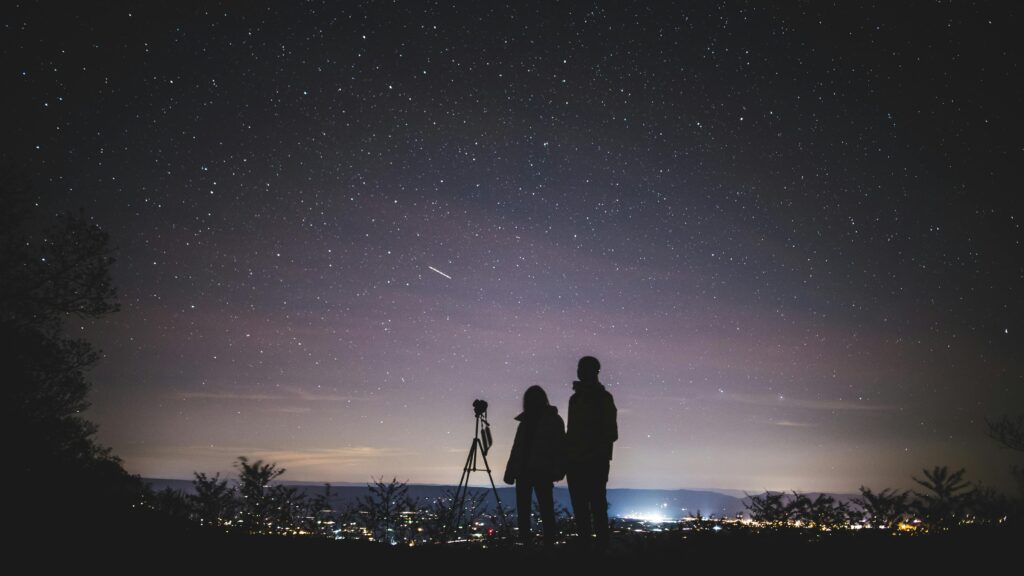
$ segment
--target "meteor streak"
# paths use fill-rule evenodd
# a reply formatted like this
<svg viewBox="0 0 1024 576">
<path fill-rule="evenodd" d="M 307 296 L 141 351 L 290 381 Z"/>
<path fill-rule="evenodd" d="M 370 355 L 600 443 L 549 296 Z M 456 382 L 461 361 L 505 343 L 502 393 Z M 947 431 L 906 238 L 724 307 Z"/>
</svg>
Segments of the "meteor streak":
<svg viewBox="0 0 1024 576">
<path fill-rule="evenodd" d="M 448 279 L 452 279 L 452 277 L 441 271 L 433 267 L 428 265 L 428 269 L 429 268 L 433 271 L 443 276 Z"/>
</svg>

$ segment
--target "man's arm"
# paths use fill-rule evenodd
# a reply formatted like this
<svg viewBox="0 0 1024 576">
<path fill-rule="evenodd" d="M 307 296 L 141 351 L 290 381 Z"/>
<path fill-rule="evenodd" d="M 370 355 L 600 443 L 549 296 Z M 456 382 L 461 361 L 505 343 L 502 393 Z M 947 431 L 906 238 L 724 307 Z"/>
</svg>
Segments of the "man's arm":
<svg viewBox="0 0 1024 576">
<path fill-rule="evenodd" d="M 605 416 L 604 428 L 607 434 L 607 438 L 609 442 L 614 442 L 618 439 L 617 424 L 617 410 L 612 395 L 608 394 L 607 404 L 604 416 Z"/>
<path fill-rule="evenodd" d="M 568 404 L 568 408 L 566 422 L 567 427 L 566 430 L 567 434 L 574 429 L 573 422 L 574 424 L 574 415 L 576 411 L 575 402 L 575 394 L 570 397 Z"/>
</svg>

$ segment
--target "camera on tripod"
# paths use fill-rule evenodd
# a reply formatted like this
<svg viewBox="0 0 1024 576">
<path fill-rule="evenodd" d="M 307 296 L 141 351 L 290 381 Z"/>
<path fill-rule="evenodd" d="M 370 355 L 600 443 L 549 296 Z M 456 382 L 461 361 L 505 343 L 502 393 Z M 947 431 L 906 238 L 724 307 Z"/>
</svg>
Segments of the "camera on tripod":
<svg viewBox="0 0 1024 576">
<path fill-rule="evenodd" d="M 480 447 L 485 457 L 493 442 L 489 423 L 486 418 L 486 414 L 488 407 L 488 403 L 484 400 L 478 399 L 473 402 L 474 413 L 477 420 L 477 436 L 479 437 L 481 446 Z"/>
<path fill-rule="evenodd" d="M 493 443 L 490 426 L 486 416 L 488 403 L 481 399 L 476 399 L 473 403 L 475 418 L 475 431 L 470 450 L 463 469 L 463 473 L 453 499 L 452 510 L 453 521 L 448 527 L 459 526 L 464 513 L 465 500 L 469 490 L 470 472 L 481 471 L 486 471 L 495 498 L 501 526 L 503 533 L 509 534 L 509 529 L 505 518 L 500 496 L 494 483 L 492 472 L 486 457 L 489 449 Z M 479 468 L 477 458 L 479 453 L 483 463 L 483 468 Z"/>
</svg>

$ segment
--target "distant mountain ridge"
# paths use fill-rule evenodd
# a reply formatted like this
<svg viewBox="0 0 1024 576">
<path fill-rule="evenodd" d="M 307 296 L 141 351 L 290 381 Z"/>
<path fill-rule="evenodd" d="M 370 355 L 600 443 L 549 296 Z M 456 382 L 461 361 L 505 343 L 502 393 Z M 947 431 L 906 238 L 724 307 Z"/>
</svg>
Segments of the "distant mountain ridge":
<svg viewBox="0 0 1024 576">
<path fill-rule="evenodd" d="M 662 490 L 650 489 L 612 488 L 608 490 L 609 514 L 614 517 L 633 517 L 670 520 L 683 518 L 699 512 L 702 516 L 731 517 L 745 513 L 744 498 L 742 491 L 728 491 L 681 489 Z M 331 483 L 331 504 L 336 508 L 341 508 L 368 494 L 366 483 Z M 454 491 L 455 485 L 408 484 L 408 495 L 424 504 L 439 497 L 446 491 Z M 187 480 L 167 479 L 144 479 L 156 491 L 169 488 L 187 493 L 193 493 L 192 482 Z M 515 509 L 515 488 L 508 486 L 502 486 L 497 489 L 505 510 Z M 294 487 L 309 495 L 321 493 L 325 483 L 309 482 L 282 482 Z M 563 486 L 556 486 L 554 492 L 556 507 L 560 506 L 572 511 L 568 490 Z M 471 491 L 488 491 L 487 507 L 493 510 L 495 502 L 490 488 L 471 487 Z M 856 495 L 846 494 L 829 494 L 838 500 L 847 501 Z M 809 497 L 814 498 L 819 493 L 808 493 Z"/>
</svg>

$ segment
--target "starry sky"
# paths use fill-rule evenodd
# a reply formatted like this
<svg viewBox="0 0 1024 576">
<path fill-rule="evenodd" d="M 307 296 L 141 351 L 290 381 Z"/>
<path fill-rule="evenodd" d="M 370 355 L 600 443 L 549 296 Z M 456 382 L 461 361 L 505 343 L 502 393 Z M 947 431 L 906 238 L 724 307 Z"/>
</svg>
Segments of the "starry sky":
<svg viewBox="0 0 1024 576">
<path fill-rule="evenodd" d="M 564 416 L 579 356 L 595 355 L 618 406 L 619 432 L 609 486 L 855 491 L 858 486 L 910 488 L 925 466 L 967 467 L 967 478 L 1007 489 L 1012 455 L 985 436 L 985 418 L 1019 413 L 1024 405 L 1021 326 L 1024 267 L 1018 177 L 1023 159 L 1018 8 L 1009 4 L 911 2 L 895 12 L 889 3 L 645 3 L 351 2 L 57 5 L 22 1 L 5 10 L 2 35 L 4 159 L 28 174 L 44 213 L 80 208 L 112 235 L 121 312 L 95 321 L 72 319 L 67 328 L 102 348 L 87 416 L 131 472 L 150 477 L 190 478 L 193 471 L 228 472 L 239 454 L 278 462 L 291 480 L 364 482 L 377 475 L 424 483 L 457 483 L 473 433 L 473 399 L 488 399 L 495 441 L 490 464 L 503 471 L 523 390 L 540 384 Z"/>
</svg>

